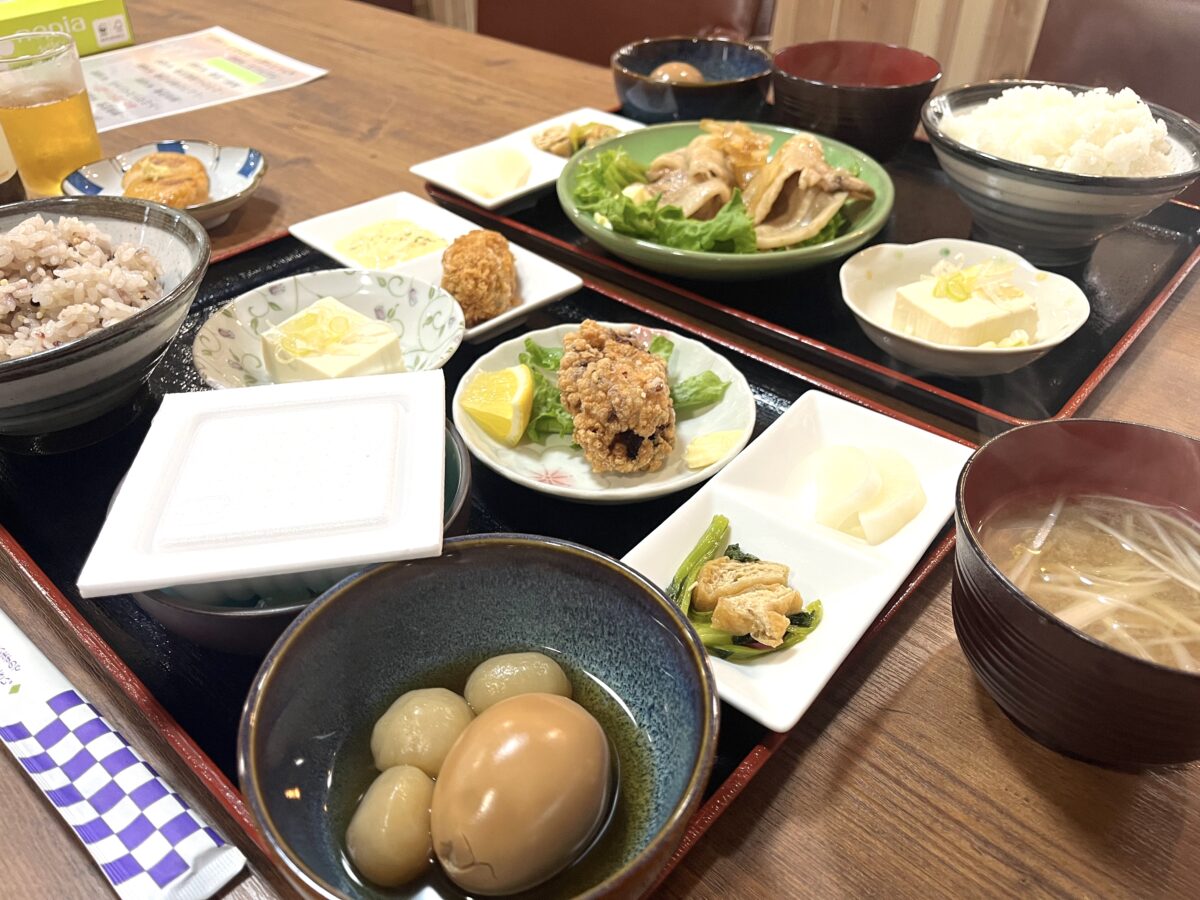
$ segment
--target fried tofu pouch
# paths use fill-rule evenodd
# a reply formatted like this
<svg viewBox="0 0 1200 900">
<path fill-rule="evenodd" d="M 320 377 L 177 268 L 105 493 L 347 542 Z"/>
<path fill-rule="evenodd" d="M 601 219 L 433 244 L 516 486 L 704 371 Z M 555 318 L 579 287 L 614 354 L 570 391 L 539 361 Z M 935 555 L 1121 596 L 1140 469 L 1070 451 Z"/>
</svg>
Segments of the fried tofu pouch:
<svg viewBox="0 0 1200 900">
<path fill-rule="evenodd" d="M 711 624 L 714 628 L 734 634 L 748 634 L 759 643 L 775 648 L 781 644 L 790 624 L 788 616 L 803 611 L 804 601 L 799 592 L 784 585 L 773 584 L 744 591 L 735 595 L 721 598 L 713 612 Z"/>
<path fill-rule="evenodd" d="M 514 258 L 505 238 L 497 232 L 488 230 L 476 230 L 457 238 L 445 251 L 442 258 L 443 270 L 441 286 L 455 298 L 463 309 L 467 327 L 487 321 L 518 304 L 518 278 Z"/>
<path fill-rule="evenodd" d="M 700 570 L 692 596 L 692 608 L 702 613 L 714 610 L 722 598 L 729 597 L 753 588 L 774 585 L 786 585 L 790 568 L 781 564 L 763 561 L 741 562 L 723 556 L 706 563 Z"/>
<path fill-rule="evenodd" d="M 595 472 L 633 473 L 659 471 L 673 450 L 676 436 L 676 421 L 665 361 L 642 348 L 635 339 L 618 333 L 587 319 L 576 332 L 567 333 L 563 343 L 564 351 L 557 379 L 563 405 L 574 420 L 573 438 Z"/>
<path fill-rule="evenodd" d="M 753 639 L 767 646 L 776 647 L 780 645 L 790 624 L 789 616 L 804 610 L 803 596 L 787 585 L 790 568 L 781 564 L 764 561 L 742 562 L 723 556 L 706 562 L 699 571 L 692 595 L 692 609 L 698 612 L 712 612 L 712 627 L 736 635 L 749 634 Z"/>
<path fill-rule="evenodd" d="M 122 177 L 122 187 L 126 197 L 148 200 L 181 209 L 208 201 L 210 185 L 207 171 L 203 163 L 194 157 L 182 153 L 156 152 L 147 155 L 136 161 Z"/>
</svg>

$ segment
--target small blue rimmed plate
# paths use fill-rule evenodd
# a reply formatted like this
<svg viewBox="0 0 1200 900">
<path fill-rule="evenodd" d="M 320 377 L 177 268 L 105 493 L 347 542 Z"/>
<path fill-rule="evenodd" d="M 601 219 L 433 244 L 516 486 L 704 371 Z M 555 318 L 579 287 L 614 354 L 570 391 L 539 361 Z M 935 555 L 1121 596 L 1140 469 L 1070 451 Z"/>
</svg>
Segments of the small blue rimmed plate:
<svg viewBox="0 0 1200 900">
<path fill-rule="evenodd" d="M 91 195 L 124 196 L 122 178 L 132 165 L 143 157 L 155 152 L 182 153 L 198 159 L 206 168 L 210 182 L 210 201 L 187 207 L 187 212 L 208 228 L 219 226 L 257 190 L 267 169 L 266 159 L 260 151 L 247 147 L 222 147 L 207 141 L 190 140 L 168 140 L 140 146 L 121 154 L 85 165 L 69 174 L 62 182 L 63 193 L 68 196 Z"/>
</svg>

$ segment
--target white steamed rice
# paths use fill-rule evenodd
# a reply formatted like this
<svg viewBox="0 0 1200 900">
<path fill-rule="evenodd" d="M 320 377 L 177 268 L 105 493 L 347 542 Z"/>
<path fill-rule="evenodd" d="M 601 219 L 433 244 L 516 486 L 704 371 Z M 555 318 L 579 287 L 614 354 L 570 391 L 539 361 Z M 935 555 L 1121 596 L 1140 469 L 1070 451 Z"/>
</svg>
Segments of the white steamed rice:
<svg viewBox="0 0 1200 900">
<path fill-rule="evenodd" d="M 1010 87 L 994 98 L 963 113 L 946 115 L 941 128 L 952 139 L 993 156 L 1032 166 L 1085 175 L 1128 177 L 1164 176 L 1180 170 L 1180 162 L 1162 120 L 1156 119 L 1147 105 L 1128 87 L 1113 95 L 1103 87 L 1078 94 L 1061 87 L 1043 85 Z"/>
<path fill-rule="evenodd" d="M 67 216 L 54 223 L 34 215 L 0 236 L 0 360 L 22 357 L 81 338 L 128 317 L 161 298 L 161 266 L 147 250 L 130 243 L 116 244 L 95 226 Z"/>
</svg>

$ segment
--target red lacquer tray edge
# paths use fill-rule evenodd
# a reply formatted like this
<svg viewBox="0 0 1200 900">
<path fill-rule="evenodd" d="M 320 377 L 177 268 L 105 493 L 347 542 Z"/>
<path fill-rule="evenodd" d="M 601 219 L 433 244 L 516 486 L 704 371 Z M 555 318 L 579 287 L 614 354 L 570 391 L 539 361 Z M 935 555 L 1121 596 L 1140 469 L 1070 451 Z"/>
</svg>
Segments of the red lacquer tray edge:
<svg viewBox="0 0 1200 900">
<path fill-rule="evenodd" d="M 841 362 L 843 366 L 868 370 L 880 377 L 902 383 L 912 390 L 925 393 L 984 418 L 1011 427 L 1029 424 L 1034 420 L 1012 416 L 917 378 L 880 364 L 681 288 L 642 270 L 633 267 L 614 257 L 592 253 L 495 211 L 480 207 L 428 181 L 424 190 L 435 203 L 466 214 L 491 220 L 540 242 L 556 247 L 562 253 L 587 259 L 592 266 L 606 267 L 734 319 L 740 320 L 751 327 L 768 331 Z M 1165 305 L 1200 261 L 1200 247 L 1196 247 L 1063 406 L 1049 419 L 1061 419 L 1073 416 Z M 1173 199 L 1167 203 L 1195 210 L 1200 208 L 1186 202 Z M 613 291 L 606 291 L 607 296 L 626 303 L 626 297 Z M 740 345 L 727 345 L 734 349 L 745 349 Z"/>
</svg>

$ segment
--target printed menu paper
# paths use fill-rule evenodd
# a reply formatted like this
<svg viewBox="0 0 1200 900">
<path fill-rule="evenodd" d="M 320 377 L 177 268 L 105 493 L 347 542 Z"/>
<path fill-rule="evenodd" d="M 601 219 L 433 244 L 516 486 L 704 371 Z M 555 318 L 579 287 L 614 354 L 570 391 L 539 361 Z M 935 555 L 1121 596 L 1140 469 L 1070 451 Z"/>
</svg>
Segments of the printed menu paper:
<svg viewBox="0 0 1200 900">
<path fill-rule="evenodd" d="M 326 71 L 289 58 L 217 26 L 205 30 L 89 57 L 82 62 L 97 129 L 102 131 L 297 86 L 325 75 Z"/>
</svg>

